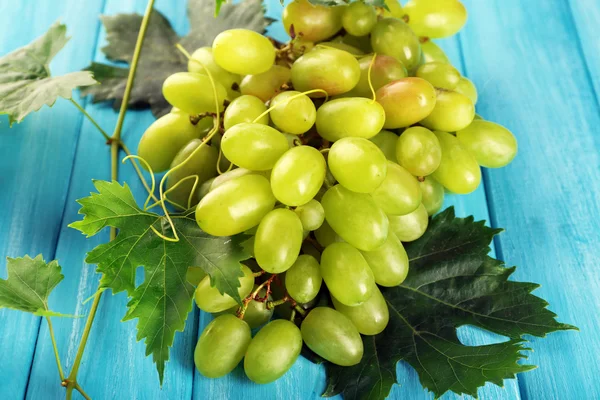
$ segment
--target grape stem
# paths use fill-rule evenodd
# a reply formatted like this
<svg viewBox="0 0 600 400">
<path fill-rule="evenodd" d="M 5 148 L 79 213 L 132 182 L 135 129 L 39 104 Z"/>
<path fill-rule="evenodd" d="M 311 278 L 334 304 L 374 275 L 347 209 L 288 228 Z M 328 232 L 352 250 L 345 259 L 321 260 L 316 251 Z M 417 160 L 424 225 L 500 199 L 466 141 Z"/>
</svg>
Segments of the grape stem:
<svg viewBox="0 0 600 400">
<path fill-rule="evenodd" d="M 52 343 L 53 348 L 56 361 L 60 379 L 63 382 L 65 378 L 63 370 L 61 365 L 60 358 L 56 341 L 55 337 L 52 323 L 50 317 L 46 317 L 46 319 L 48 326 L 50 336 Z"/>
<path fill-rule="evenodd" d="M 148 0 L 147 5 L 137 38 L 131 65 L 121 106 L 116 126 L 112 136 L 109 139 L 111 150 L 111 180 L 118 180 L 119 152 L 121 145 L 121 132 L 130 97 L 145 36 L 149 23 L 155 0 Z M 94 320 L 102 295 L 103 291 L 98 291 L 94 298 L 84 329 L 71 371 L 67 379 L 63 380 L 63 386 L 66 382 L 66 399 L 70 400 L 74 389 L 80 392 L 84 398 L 90 399 L 77 382 L 77 375 Z M 111 227 L 110 234 L 111 242 L 116 236 L 116 229 Z"/>
</svg>

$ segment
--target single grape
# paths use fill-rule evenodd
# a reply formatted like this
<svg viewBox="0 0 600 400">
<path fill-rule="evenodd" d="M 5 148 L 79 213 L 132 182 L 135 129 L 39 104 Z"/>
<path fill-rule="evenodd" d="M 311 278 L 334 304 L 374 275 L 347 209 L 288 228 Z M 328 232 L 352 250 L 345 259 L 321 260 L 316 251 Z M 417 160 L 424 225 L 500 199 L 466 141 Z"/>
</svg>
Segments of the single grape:
<svg viewBox="0 0 600 400">
<path fill-rule="evenodd" d="M 139 142 L 138 149 L 138 155 L 147 161 L 154 173 L 167 170 L 178 152 L 189 142 L 202 136 L 201 126 L 195 125 L 191 123 L 189 115 L 177 112 L 164 115 L 155 121 L 147 128 Z M 146 168 L 145 164 L 141 163 L 142 167 Z"/>
<path fill-rule="evenodd" d="M 209 378 L 216 378 L 224 376 L 231 372 L 240 362 L 244 356 L 251 341 L 251 332 L 249 326 L 243 321 L 231 314 L 225 314 L 216 318 L 208 324 L 200 336 L 194 352 L 194 358 L 195 366 L 202 375 Z"/>
<path fill-rule="evenodd" d="M 242 95 L 231 102 L 226 109 L 224 114 L 223 121 L 225 130 L 226 130 L 240 123 L 253 123 L 255 119 L 265 112 L 267 109 L 262 100 L 254 96 L 248 95 Z M 268 125 L 269 121 L 269 116 L 265 113 L 256 123 Z"/>
<path fill-rule="evenodd" d="M 318 229 L 323 223 L 325 218 L 325 213 L 323 208 L 321 204 L 316 200 L 312 199 L 307 203 L 301 206 L 299 206 L 294 210 L 299 217 L 302 223 L 304 231 L 314 231 Z"/>
<path fill-rule="evenodd" d="M 454 90 L 458 85 L 461 79 L 461 75 L 459 71 L 450 64 L 443 62 L 431 62 L 423 64 L 417 69 L 416 76 L 426 80 L 435 87 L 447 90 Z"/>
<path fill-rule="evenodd" d="M 467 194 L 472 192 L 479 186 L 481 179 L 481 171 L 476 159 L 456 137 L 448 133 L 436 131 L 435 133 L 440 143 L 442 150 L 442 158 L 439 167 L 432 175 L 437 181 L 450 191 L 459 194 Z"/>
<path fill-rule="evenodd" d="M 215 61 L 213 56 L 211 47 L 202 47 L 193 52 L 188 62 L 188 72 L 197 73 L 208 75 L 206 71 L 210 72 L 211 76 L 224 86 L 228 94 L 228 98 L 231 100 L 239 96 L 239 92 L 233 89 L 241 83 L 241 76 L 227 71 L 219 66 Z"/>
<path fill-rule="evenodd" d="M 244 360 L 244 370 L 249 379 L 256 383 L 264 384 L 272 382 L 284 375 L 291 367 L 299 356 L 302 346 L 302 336 L 300 331 L 296 325 L 289 321 L 280 319 L 272 321 L 260 330 L 250 343 L 246 352 Z"/>
<path fill-rule="evenodd" d="M 389 312 L 386 301 L 379 289 L 375 286 L 373 294 L 368 300 L 361 304 L 353 307 L 345 305 L 332 296 L 333 304 L 336 310 L 348 317 L 359 332 L 364 335 L 376 335 L 382 332 L 388 324 L 389 320 Z"/>
<path fill-rule="evenodd" d="M 399 61 L 410 71 L 419 65 L 421 58 L 421 49 L 418 37 L 417 37 L 406 23 L 400 19 L 394 18 L 385 18 L 378 21 L 371 32 L 371 44 L 374 52 L 394 57 Z"/>
<path fill-rule="evenodd" d="M 349 306 L 356 306 L 368 300 L 373 293 L 375 286 L 374 276 L 369 266 L 364 258 L 359 251 L 348 243 L 333 243 L 326 248 L 322 253 L 320 268 L 321 274 L 331 294 L 337 298 L 340 302 Z"/>
<path fill-rule="evenodd" d="M 310 311 L 303 321 L 301 327 L 302 338 L 307 346 L 315 353 L 334 364 L 342 366 L 350 366 L 358 364 L 362 358 L 364 350 L 362 339 L 358 331 L 350 319 L 338 311 L 327 307 L 317 307 Z"/>
<path fill-rule="evenodd" d="M 343 138 L 352 137 L 358 137 L 368 139 L 376 135 L 381 131 L 385 122 L 385 112 L 382 106 L 378 103 L 365 98 L 357 97 L 352 97 L 348 98 L 341 98 L 330 101 L 324 104 L 317 110 L 316 117 L 316 124 L 317 132 L 325 139 L 332 142 Z"/>
<path fill-rule="evenodd" d="M 373 62 L 373 56 L 367 56 L 359 59 L 361 73 L 359 81 L 353 91 L 356 95 L 361 97 L 372 98 L 373 94 L 369 85 L 368 75 L 369 67 L 371 67 L 371 83 L 375 91 L 387 84 L 400 79 L 404 78 L 408 76 L 406 69 L 402 63 L 393 57 L 381 54 L 377 54 Z"/>
<path fill-rule="evenodd" d="M 434 109 L 436 102 L 436 91 L 430 83 L 420 78 L 411 77 L 398 80 L 390 83 L 378 89 L 376 93 L 377 101 L 385 109 L 385 121 L 384 128 L 389 129 L 393 129 L 407 127 L 416 123 L 427 117 Z"/>
<path fill-rule="evenodd" d="M 364 193 L 371 193 L 380 186 L 386 177 L 388 162 L 382 151 L 373 143 L 366 139 L 355 137 L 346 137 L 335 142 L 332 146 L 328 155 L 328 164 L 331 172 L 337 181 L 346 188 L 355 192 Z"/>
<path fill-rule="evenodd" d="M 441 184 L 431 177 L 426 177 L 420 184 L 422 195 L 422 202 L 427 211 L 428 215 L 431 216 L 438 212 L 443 205 L 444 199 L 444 188 Z"/>
<path fill-rule="evenodd" d="M 437 99 L 433 111 L 419 123 L 432 130 L 437 130 L 449 132 L 454 132 L 465 128 L 473 121 L 475 113 L 475 108 L 470 99 L 466 96 L 457 92 L 453 92 L 437 90 Z"/>
<path fill-rule="evenodd" d="M 295 89 L 301 92 L 317 89 L 324 90 L 330 96 L 347 92 L 354 88 L 358 82 L 360 77 L 360 67 L 358 62 L 354 56 L 347 52 L 341 50 L 330 48 L 320 48 L 318 47 L 296 60 L 291 69 L 291 78 Z M 310 94 L 311 97 L 325 97 L 325 93 L 320 92 Z"/>
<path fill-rule="evenodd" d="M 226 182 L 208 193 L 198 204 L 195 214 L 196 220 L 200 228 L 205 232 L 214 236 L 230 236 L 240 233 L 257 225 L 261 220 L 275 206 L 275 199 L 271 191 L 269 182 L 265 177 L 257 175 L 246 175 Z"/>
<path fill-rule="evenodd" d="M 356 2 L 346 6 L 342 16 L 342 27 L 350 34 L 356 36 L 364 36 L 369 34 L 377 22 L 377 14 L 373 6 L 360 2 Z"/>
<path fill-rule="evenodd" d="M 267 301 L 260 301 L 252 300 L 248 303 L 243 319 L 249 326 L 252 329 L 257 328 L 269 322 L 275 310 L 267 308 L 267 302 L 272 300 L 271 295 L 267 296 L 266 289 L 265 287 L 259 291 L 258 296 L 262 298 L 267 297 Z M 229 310 L 235 314 L 240 307 L 236 306 Z M 253 291 L 257 289 L 257 286 L 254 286 Z"/>
<path fill-rule="evenodd" d="M 275 62 L 275 49 L 269 39 L 254 31 L 247 29 L 230 29 L 220 33 L 214 40 L 212 47 L 214 60 L 221 68 L 232 73 L 243 75 L 253 75 L 263 73 L 269 70 Z"/>
<path fill-rule="evenodd" d="M 389 221 L 370 195 L 353 192 L 340 185 L 336 185 L 328 190 L 323 197 L 321 202 L 325 210 L 326 220 L 333 230 L 344 240 L 360 250 L 371 251 L 382 245 L 387 238 Z"/>
<path fill-rule="evenodd" d="M 315 46 L 314 42 L 306 40 L 298 36 L 290 42 L 291 46 L 291 50 L 296 58 L 312 50 Z"/>
<path fill-rule="evenodd" d="M 236 305 L 238 303 L 233 298 L 226 294 L 221 294 L 216 287 L 211 286 L 211 276 L 207 276 L 201 280 L 196 289 L 194 295 L 197 306 L 204 311 L 214 313 L 224 311 Z M 239 278 L 240 284 L 238 291 L 239 296 L 243 299 L 251 293 L 254 283 L 254 279 L 253 272 L 246 266 L 240 263 L 243 276 Z"/>
<path fill-rule="evenodd" d="M 282 86 L 291 80 L 291 72 L 289 68 L 278 65 L 273 65 L 269 70 L 263 73 L 255 75 L 248 75 L 243 78 L 240 87 L 241 93 L 245 95 L 252 95 L 259 98 L 263 101 L 266 102 L 282 90 Z"/>
<path fill-rule="evenodd" d="M 378 285 L 389 287 L 397 286 L 405 280 L 409 270 L 409 262 L 407 254 L 402 244 L 393 231 L 390 230 L 387 238 L 383 245 L 376 249 L 368 252 L 362 251 L 361 253 L 367 262 L 373 273 L 375 281 Z M 396 217 L 390 216 L 390 221 Z"/>
<path fill-rule="evenodd" d="M 298 216 L 292 211 L 287 209 L 279 208 L 271 211 L 261 220 L 255 237 L 254 250 L 255 257 L 260 267 L 267 272 L 275 274 L 280 273 L 290 268 L 298 257 L 303 239 L 303 231 L 301 222 Z"/>
<path fill-rule="evenodd" d="M 340 30 L 342 26 L 341 18 L 343 11 L 343 7 L 331 7 L 311 4 L 308 0 L 295 0 L 287 5 L 283 11 L 282 20 L 285 30 L 293 37 L 299 37 L 304 40 L 315 42 L 322 41 L 332 36 Z"/>
<path fill-rule="evenodd" d="M 277 161 L 273 167 L 271 175 L 271 187 L 274 195 L 281 202 L 289 206 L 299 206 L 307 203 L 313 199 L 323 184 L 326 173 L 326 165 L 324 157 L 319 151 L 312 147 L 306 146 L 297 146 L 284 153 Z"/>
<path fill-rule="evenodd" d="M 403 242 L 411 242 L 420 238 L 426 231 L 429 221 L 427 211 L 423 205 L 420 205 L 416 210 L 409 214 L 402 216 L 389 216 L 390 231 L 394 233 L 399 240 Z"/>
<path fill-rule="evenodd" d="M 261 175 L 268 179 L 269 179 L 270 175 L 270 171 L 253 171 L 243 168 L 237 168 L 227 172 L 226 172 L 216 177 L 212 182 L 208 190 L 211 191 L 222 185 L 224 183 L 239 177 L 247 175 Z"/>
<path fill-rule="evenodd" d="M 223 136 L 221 146 L 224 155 L 231 161 L 238 166 L 252 170 L 262 171 L 272 169 L 277 161 L 289 148 L 288 142 L 284 136 L 277 130 L 269 126 L 256 123 L 240 123 L 227 130 Z"/>
<path fill-rule="evenodd" d="M 375 136 L 369 139 L 372 142 L 379 147 L 389 161 L 397 162 L 396 153 L 396 149 L 398 137 L 394 132 L 383 130 Z"/>
<path fill-rule="evenodd" d="M 336 37 L 331 41 L 338 42 L 348 44 L 354 48 L 358 49 L 364 54 L 372 53 L 373 52 L 371 47 L 369 35 L 365 36 L 359 37 L 351 35 L 347 33 Z"/>
<path fill-rule="evenodd" d="M 344 241 L 331 227 L 325 220 L 322 225 L 315 232 L 315 237 L 317 241 L 322 247 L 326 247 L 333 243 L 340 242 Z"/>
<path fill-rule="evenodd" d="M 478 101 L 478 94 L 477 89 L 473 82 L 466 77 L 462 77 L 459 82 L 457 87 L 453 90 L 464 95 L 469 98 L 474 105 L 476 105 Z"/>
<path fill-rule="evenodd" d="M 387 161 L 387 173 L 386 177 L 381 184 L 371 195 L 377 204 L 386 214 L 393 215 L 405 215 L 415 210 L 421 203 L 421 191 L 417 179 L 408 171 L 394 162 Z"/>
<path fill-rule="evenodd" d="M 276 127 L 282 131 L 290 134 L 299 135 L 308 131 L 314 124 L 316 120 L 316 109 L 314 104 L 309 97 L 296 91 L 287 91 L 278 94 L 272 99 L 270 104 L 272 108 L 270 115 L 272 120 Z"/>
<path fill-rule="evenodd" d="M 421 46 L 423 55 L 423 59 L 425 63 L 436 62 L 441 62 L 450 63 L 449 59 L 445 53 L 436 43 L 431 40 L 427 40 L 421 43 Z"/>
<path fill-rule="evenodd" d="M 171 105 L 190 115 L 195 115 L 207 112 L 219 112 L 223 111 L 224 107 L 223 103 L 227 96 L 225 88 L 218 81 L 213 81 L 215 86 L 214 88 L 208 76 L 195 73 L 183 72 L 179 72 L 169 76 L 164 82 L 162 87 L 162 91 L 165 98 Z M 217 98 L 215 102 L 214 91 L 216 91 Z M 215 105 L 218 104 L 218 111 Z"/>
<path fill-rule="evenodd" d="M 399 138 L 396 147 L 396 156 L 398 163 L 408 170 L 412 175 L 421 177 L 427 176 L 434 172 L 438 167 L 441 161 L 442 153 L 440 144 L 435 134 L 426 128 L 420 127 L 412 127 L 405 130 Z"/>
<path fill-rule="evenodd" d="M 321 42 L 317 45 L 319 49 L 320 48 L 332 48 L 344 51 L 356 56 L 364 55 L 365 53 L 361 50 L 349 44 L 341 42 L 337 42 L 334 41 L 330 42 Z"/>
<path fill-rule="evenodd" d="M 454 35 L 460 31 L 467 21 L 467 11 L 463 4 L 457 0 L 411 0 L 405 5 L 403 9 L 408 18 L 408 23 L 411 29 L 419 36 L 431 38 L 442 38 Z"/>
<path fill-rule="evenodd" d="M 499 168 L 507 165 L 516 157 L 518 147 L 517 142 L 513 134 L 506 128 L 498 124 L 483 120 L 476 120 L 463 130 L 457 131 L 456 137 L 462 144 L 475 158 L 480 166 L 491 168 Z"/>
<path fill-rule="evenodd" d="M 286 271 L 285 280 L 285 286 L 288 294 L 297 302 L 303 304 L 312 301 L 317 295 L 321 287 L 322 279 L 319 262 L 311 255 L 304 254 L 299 256 L 296 261 L 290 269 Z"/>
<path fill-rule="evenodd" d="M 209 192 L 211 186 L 215 179 L 216 178 L 211 178 L 200 185 L 197 192 L 197 196 L 198 200 L 200 200 L 206 196 Z"/>
<path fill-rule="evenodd" d="M 307 241 L 305 241 L 302 246 L 301 251 L 304 255 L 309 255 L 313 257 L 318 261 L 316 262 L 320 262 L 321 254 L 320 250 L 312 243 Z"/>
<path fill-rule="evenodd" d="M 217 175 L 216 163 L 217 165 L 218 152 L 215 148 L 203 143 L 201 139 L 194 139 L 181 149 L 174 158 L 170 168 L 173 171 L 169 173 L 167 180 L 167 190 L 172 188 L 179 182 L 186 177 L 196 175 L 198 179 L 195 189 L 209 179 Z M 168 193 L 166 197 L 182 206 L 187 207 L 191 192 L 194 188 L 194 179 L 188 179 Z M 196 189 L 191 199 L 191 206 L 198 204 L 197 191 Z M 184 164 L 181 164 L 194 153 L 196 154 Z"/>
<path fill-rule="evenodd" d="M 383 11 L 385 17 L 390 17 L 401 18 L 405 15 L 402 9 L 402 6 L 399 0 L 384 0 L 384 4 L 386 5 L 389 10 L 389 11 L 384 8 Z"/>
</svg>

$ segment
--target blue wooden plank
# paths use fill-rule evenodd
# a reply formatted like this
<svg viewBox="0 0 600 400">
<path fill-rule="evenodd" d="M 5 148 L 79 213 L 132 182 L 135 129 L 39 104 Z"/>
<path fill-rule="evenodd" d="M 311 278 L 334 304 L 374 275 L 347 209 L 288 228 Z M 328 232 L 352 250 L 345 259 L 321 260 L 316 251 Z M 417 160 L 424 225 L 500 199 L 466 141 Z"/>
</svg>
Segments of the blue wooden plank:
<svg viewBox="0 0 600 400">
<path fill-rule="evenodd" d="M 178 332 L 165 375 L 165 382 L 161 391 L 156 370 L 151 358 L 145 357 L 145 345 L 136 341 L 136 321 L 124 323 L 120 321 L 125 314 L 127 300 L 123 293 L 115 296 L 106 293 L 99 308 L 82 363 L 78 380 L 90 396 L 95 399 L 144 399 L 191 398 L 193 365 L 192 358 L 193 338 L 196 324 L 194 316 L 190 316 L 189 327 L 184 335 Z M 72 184 L 69 191 L 66 211 L 56 254 L 65 271 L 66 278 L 53 295 L 53 299 L 62 299 L 66 312 L 81 315 L 87 314 L 91 303 L 81 304 L 84 300 L 93 295 L 100 277 L 94 272 L 94 266 L 83 263 L 86 252 L 101 243 L 108 241 L 108 230 L 88 240 L 77 231 L 66 228 L 67 224 L 81 218 L 77 213 L 79 206 L 74 200 L 87 196 L 94 190 L 91 179 L 110 179 L 110 163 L 109 150 L 99 133 L 86 121 L 83 126 L 76 157 Z M 31 374 L 31 382 L 27 398 L 64 399 L 64 389 L 60 387 L 52 374 L 55 368 L 51 348 L 46 341 L 39 340 L 35 360 Z M 81 319 L 70 320 L 64 319 L 55 321 L 55 332 L 66 370 L 72 366 L 85 321 Z M 150 112 L 130 112 L 126 116 L 123 132 L 123 139 L 131 149 L 135 150 L 142 133 L 154 119 Z M 143 13 L 147 0 L 107 0 L 104 13 L 108 15 L 125 12 Z M 110 107 L 105 105 L 89 105 L 85 108 L 109 133 L 115 126 L 117 115 Z M 185 2 L 158 0 L 155 6 L 172 21 L 181 22 L 185 20 Z M 129 164 L 121 167 L 120 180 L 128 183 L 138 197 L 144 199 L 144 189 Z M 106 62 L 99 49 L 105 42 L 105 32 L 102 31 L 94 60 Z M 47 334 L 46 327 L 42 325 L 40 338 Z"/>
<path fill-rule="evenodd" d="M 56 243 L 61 223 L 77 140 L 82 120 L 80 113 L 66 101 L 60 99 L 52 109 L 45 108 L 38 113 L 28 116 L 25 121 L 9 129 L 7 116 L 0 117 L 0 169 L 2 189 L 0 204 L 3 214 L 0 220 L 0 255 L 18 257 L 27 253 L 33 255 L 43 253 L 47 260 L 54 258 Z M 89 62 L 96 39 L 95 27 L 100 1 L 89 2 L 67 1 L 58 2 L 42 1 L 33 5 L 28 2 L 0 2 L 0 54 L 5 54 L 31 41 L 44 33 L 54 21 L 60 20 L 69 26 L 68 34 L 79 33 L 67 45 L 51 65 L 52 72 L 58 75 L 82 68 Z M 24 398 L 41 318 L 14 311 L 0 310 L 0 374 L 3 378 L 0 382 L 0 398 L 7 399 Z M 47 372 L 57 383 L 58 375 L 55 367 Z M 6 278 L 4 264 L 0 269 L 0 277 Z M 62 305 L 58 302 L 52 302 L 53 306 L 60 309 Z M 48 340 L 48 336 L 43 336 L 42 341 Z"/>
<path fill-rule="evenodd" d="M 466 69 L 480 87 L 484 87 L 479 109 L 485 118 L 503 123 L 515 132 L 520 144 L 520 154 L 509 167 L 485 173 L 493 223 L 507 229 L 496 242 L 499 253 L 508 263 L 518 265 L 515 279 L 539 282 L 543 286 L 535 292 L 550 302 L 550 308 L 559 314 L 561 320 L 580 326 L 581 332 L 555 333 L 544 339 L 532 339 L 532 347 L 537 350 L 530 355 L 528 362 L 541 366 L 536 370 L 522 375 L 519 379 L 522 397 L 530 399 L 563 399 L 600 398 L 600 386 L 595 374 L 600 368 L 600 320 L 596 317 L 600 299 L 600 282 L 595 263 L 600 257 L 598 230 L 600 161 L 597 127 L 600 123 L 596 98 L 588 76 L 598 76 L 598 70 L 587 70 L 568 3 L 557 0 L 542 0 L 530 1 L 508 0 L 484 2 L 470 0 L 465 2 L 471 14 L 471 29 L 462 36 Z M 596 20 L 589 20 L 583 32 L 588 32 L 587 41 L 597 42 Z M 598 13 L 598 2 L 580 2 L 583 12 Z"/>
</svg>

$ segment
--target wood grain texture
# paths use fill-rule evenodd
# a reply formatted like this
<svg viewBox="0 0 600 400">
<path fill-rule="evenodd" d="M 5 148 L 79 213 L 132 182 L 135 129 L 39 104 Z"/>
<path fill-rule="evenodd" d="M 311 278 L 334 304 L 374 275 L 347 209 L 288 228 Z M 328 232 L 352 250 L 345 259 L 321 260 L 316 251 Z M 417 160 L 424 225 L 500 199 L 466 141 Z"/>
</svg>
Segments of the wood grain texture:
<svg viewBox="0 0 600 400">
<path fill-rule="evenodd" d="M 594 264 L 600 258 L 598 224 L 600 172 L 598 94 L 600 86 L 600 57 L 596 17 L 600 15 L 600 5 L 592 0 L 533 0 L 525 2 L 518 0 L 464 1 L 471 15 L 467 27 L 458 37 L 440 41 L 455 65 L 476 82 L 480 90 L 479 112 L 486 118 L 504 124 L 517 134 L 521 153 L 509 168 L 485 171 L 485 185 L 469 196 L 449 196 L 445 205 L 454 205 L 459 216 L 473 215 L 507 229 L 496 242 L 497 256 L 520 267 L 515 278 L 544 284 L 537 294 L 547 299 L 563 321 L 580 326 L 582 333 L 556 333 L 543 340 L 534 339 L 529 361 L 542 367 L 505 383 L 504 389 L 489 384 L 478 392 L 481 399 L 600 399 L 596 373 L 600 368 L 600 324 L 596 317 L 600 303 L 600 279 Z M 87 196 L 93 189 L 90 179 L 110 179 L 108 150 L 98 132 L 67 103 L 60 100 L 54 108 L 29 116 L 26 121 L 9 131 L 5 117 L 0 120 L 0 173 L 3 191 L 0 201 L 5 216 L 0 219 L 0 255 L 44 254 L 47 259 L 58 258 L 67 277 L 49 300 L 61 313 L 87 314 L 90 304 L 81 303 L 95 292 L 99 276 L 83 260 L 87 251 L 108 239 L 108 231 L 88 240 L 65 225 L 78 219 L 76 199 Z M 269 385 L 253 385 L 239 367 L 227 378 L 211 380 L 202 377 L 193 369 L 192 354 L 198 333 L 211 318 L 207 315 L 191 314 L 184 334 L 178 332 L 161 390 L 152 360 L 144 356 L 144 344 L 136 342 L 135 322 L 121 323 L 126 303 L 125 296 L 105 293 L 80 371 L 80 382 L 93 399 L 293 399 L 318 399 L 324 388 L 324 370 L 301 358 L 281 380 Z M 43 33 L 56 18 L 66 22 L 74 39 L 51 66 L 56 73 L 80 69 L 92 60 L 105 61 L 99 49 L 104 42 L 104 32 L 98 30 L 98 13 L 143 12 L 146 0 L 43 1 L 13 5 L 0 0 L 0 55 L 22 45 Z M 45 322 L 18 312 L 0 310 L 0 398 L 63 399 L 65 391 L 59 385 Z M 67 369 L 72 365 L 85 319 L 56 319 L 55 328 L 63 362 Z M 428 399 L 413 369 L 401 362 L 391 399 Z M 142 132 L 154 118 L 147 112 L 129 112 L 125 121 L 124 139 L 133 151 Z M 166 15 L 180 34 L 188 29 L 183 0 L 157 0 L 157 8 Z M 476 328 L 462 327 L 458 335 L 465 344 L 485 344 L 502 339 Z M 89 105 L 85 108 L 110 132 L 117 116 L 107 105 Z M 130 166 L 123 166 L 119 179 L 128 183 L 140 199 L 144 192 Z M 268 0 L 268 15 L 278 18 L 281 10 L 278 0 Z M 280 24 L 272 26 L 269 33 L 281 38 L 285 35 Z M 12 20 L 29 21 L 19 28 Z"/>
</svg>

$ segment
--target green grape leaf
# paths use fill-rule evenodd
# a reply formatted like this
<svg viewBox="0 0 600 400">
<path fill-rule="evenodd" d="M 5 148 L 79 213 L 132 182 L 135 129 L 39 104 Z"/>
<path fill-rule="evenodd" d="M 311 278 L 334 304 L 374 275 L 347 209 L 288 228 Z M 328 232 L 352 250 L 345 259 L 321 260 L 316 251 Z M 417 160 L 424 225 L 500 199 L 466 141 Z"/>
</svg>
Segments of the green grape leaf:
<svg viewBox="0 0 600 400">
<path fill-rule="evenodd" d="M 64 277 L 61 272 L 61 268 L 56 260 L 46 264 L 41 254 L 33 258 L 27 256 L 20 258 L 7 258 L 7 265 L 8 277 L 6 280 L 0 279 L 0 308 L 9 308 L 45 317 L 56 316 L 71 317 L 71 316 L 54 312 L 48 309 L 48 298 L 53 289 L 62 281 Z"/>
<path fill-rule="evenodd" d="M 126 291 L 130 299 L 124 320 L 138 319 L 138 340 L 145 339 L 147 356 L 152 354 L 162 383 L 165 363 L 169 358 L 169 348 L 173 343 L 175 331 L 183 331 L 192 303 L 194 287 L 186 278 L 189 267 L 199 267 L 210 276 L 211 282 L 220 292 L 228 294 L 241 304 L 238 291 L 239 279 L 243 275 L 240 262 L 250 257 L 241 245 L 248 237 L 241 234 L 233 237 L 213 237 L 201 231 L 192 216 L 181 214 L 172 215 L 173 226 L 179 238 L 176 242 L 167 240 L 156 234 L 155 230 L 165 237 L 174 238 L 175 232 L 165 217 L 142 209 L 137 205 L 129 187 L 116 182 L 93 181 L 98 192 L 77 201 L 81 204 L 80 213 L 84 215 L 84 219 L 69 225 L 91 237 L 107 226 L 118 228 L 119 232 L 114 240 L 96 247 L 87 254 L 86 262 L 98 266 L 97 270 L 102 274 L 100 290 L 110 289 L 115 293 Z M 144 282 L 136 287 L 136 271 L 139 266 L 144 267 Z"/>
<path fill-rule="evenodd" d="M 187 71 L 187 60 L 174 46 L 180 42 L 190 53 L 202 46 L 210 46 L 213 40 L 220 32 L 232 28 L 244 28 L 263 33 L 272 20 L 265 17 L 264 9 L 260 0 L 248 0 L 234 4 L 226 4 L 221 0 L 216 2 L 200 0 L 189 0 L 188 5 L 188 13 L 191 29 L 187 36 L 180 37 L 176 34 L 169 22 L 159 11 L 153 11 L 138 64 L 135 84 L 131 93 L 130 107 L 150 107 L 156 118 L 169 112 L 171 108 L 162 95 L 162 84 L 167 77 L 176 72 Z M 139 14 L 118 14 L 113 16 L 103 16 L 102 21 L 106 29 L 108 45 L 102 49 L 109 60 L 130 64 L 142 18 Z M 110 101 L 116 109 L 121 105 L 129 69 L 100 63 L 94 63 L 87 68 L 101 84 L 92 87 L 82 88 L 82 95 L 93 95 L 93 102 Z M 215 7 L 221 7 L 219 15 L 215 17 Z"/>
<path fill-rule="evenodd" d="M 535 367 L 518 363 L 524 356 L 523 335 L 527 334 L 541 337 L 550 332 L 577 328 L 556 321 L 556 315 L 546 308 L 549 303 L 531 294 L 539 285 L 507 280 L 516 268 L 506 268 L 502 262 L 488 256 L 490 242 L 500 230 L 486 227 L 483 221 L 475 222 L 473 217 L 456 218 L 452 207 L 432 218 L 430 226 L 422 238 L 405 246 L 411 262 L 409 276 L 400 286 L 381 289 L 390 310 L 390 323 L 380 335 L 363 337 L 365 355 L 359 364 L 351 367 L 327 366 L 327 386 L 324 396 L 328 397 L 342 393 L 347 400 L 377 400 L 386 398 L 396 380 L 396 363 L 403 359 L 416 370 L 423 386 L 434 393 L 436 398 L 449 391 L 477 397 L 477 389 L 487 382 L 502 385 L 502 381 Z M 506 342 L 480 346 L 465 346 L 458 339 L 456 329 L 464 325 L 472 325 L 509 337 Z"/>
<path fill-rule="evenodd" d="M 40 109 L 44 104 L 52 107 L 59 96 L 71 100 L 73 88 L 93 85 L 97 83 L 90 72 L 86 71 L 73 72 L 59 77 L 52 77 L 49 68 L 50 62 L 69 40 L 66 34 L 66 28 L 64 24 L 54 23 L 45 34 L 29 44 L 14 51 L 0 58 L 0 114 L 8 114 L 11 127 L 14 122 L 21 122 L 27 115 Z"/>
</svg>

